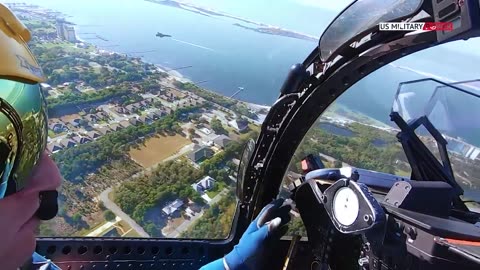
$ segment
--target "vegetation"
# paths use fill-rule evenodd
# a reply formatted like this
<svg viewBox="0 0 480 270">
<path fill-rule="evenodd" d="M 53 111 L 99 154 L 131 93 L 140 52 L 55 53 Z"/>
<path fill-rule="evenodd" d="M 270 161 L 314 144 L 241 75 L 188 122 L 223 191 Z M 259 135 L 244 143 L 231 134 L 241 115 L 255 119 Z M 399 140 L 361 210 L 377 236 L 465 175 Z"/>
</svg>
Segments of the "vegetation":
<svg viewBox="0 0 480 270">
<path fill-rule="evenodd" d="M 306 229 L 301 218 L 299 216 L 298 218 L 292 217 L 292 219 L 290 223 L 288 225 L 288 230 L 286 234 L 287 235 L 292 236 L 296 235 L 305 236 L 306 238 L 307 234 Z"/>
<path fill-rule="evenodd" d="M 145 224 L 148 230 L 152 232 L 158 231 L 156 227 L 162 225 L 157 223 L 152 226 L 149 222 L 150 218 L 146 216 L 148 210 L 157 207 L 154 218 L 158 218 L 165 203 L 178 198 L 184 200 L 190 199 L 196 203 L 203 204 L 203 200 L 200 196 L 190 185 L 202 177 L 201 172 L 192 167 L 187 161 L 170 161 L 161 164 L 149 175 L 138 178 L 131 182 L 124 182 L 115 192 L 115 201 L 122 209 L 134 219 L 141 224 Z"/>
<path fill-rule="evenodd" d="M 228 131 L 224 128 L 221 121 L 215 117 L 214 117 L 211 122 L 210 124 L 212 129 L 214 130 L 216 134 L 221 134 L 228 135 Z"/>
<path fill-rule="evenodd" d="M 96 102 L 104 102 L 112 98 L 117 97 L 123 96 L 129 94 L 131 90 L 123 88 L 117 89 L 111 88 L 109 89 L 103 89 L 105 90 L 89 93 L 85 93 L 79 94 L 71 92 L 65 94 L 60 98 L 48 98 L 48 107 L 49 113 L 56 110 L 73 106 L 83 105 L 84 104 Z"/>
<path fill-rule="evenodd" d="M 78 183 L 82 181 L 85 175 L 96 172 L 98 168 L 114 160 L 118 160 L 122 158 L 128 150 L 131 144 L 135 142 L 139 142 L 147 135 L 164 132 L 171 133 L 175 132 L 180 133 L 181 129 L 178 123 L 178 119 L 182 113 L 197 110 L 198 108 L 194 107 L 179 109 L 173 114 L 156 121 L 150 125 L 144 124 L 137 126 L 132 126 L 116 132 L 104 135 L 98 140 L 72 148 L 63 150 L 53 155 L 54 160 L 56 161 L 64 177 L 69 181 Z"/>
<path fill-rule="evenodd" d="M 307 134 L 304 140 L 297 150 L 294 160 L 294 165 L 299 165 L 299 160 L 307 155 L 312 153 L 316 154 L 321 153 L 331 156 L 352 166 L 389 173 L 395 173 L 395 167 L 397 160 L 406 161 L 403 150 L 396 140 L 395 136 L 387 132 L 380 131 L 375 128 L 355 123 L 345 127 L 352 132 L 353 136 L 347 136 L 337 135 L 317 127 L 312 128 Z M 377 141 L 382 141 L 381 146 L 374 146 Z M 336 162 L 336 167 L 341 163 Z"/>
<path fill-rule="evenodd" d="M 107 210 L 104 212 L 104 216 L 105 220 L 110 221 L 111 221 L 115 220 L 116 216 L 111 210 Z"/>
<path fill-rule="evenodd" d="M 232 191 L 216 204 L 212 205 L 209 209 L 207 209 L 202 217 L 190 226 L 188 230 L 182 233 L 180 237 L 186 238 L 209 239 L 224 239 L 228 237 L 232 227 L 232 223 L 235 212 L 236 201 L 234 193 Z"/>
</svg>

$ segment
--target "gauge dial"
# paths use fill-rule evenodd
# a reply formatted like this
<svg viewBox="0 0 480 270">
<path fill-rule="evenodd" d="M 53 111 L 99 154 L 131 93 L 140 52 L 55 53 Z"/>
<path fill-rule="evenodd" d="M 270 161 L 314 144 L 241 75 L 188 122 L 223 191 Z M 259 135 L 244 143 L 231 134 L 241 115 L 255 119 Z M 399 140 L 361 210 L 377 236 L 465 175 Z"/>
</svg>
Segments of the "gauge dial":
<svg viewBox="0 0 480 270">
<path fill-rule="evenodd" d="M 334 196 L 333 203 L 333 214 L 336 219 L 341 225 L 345 226 L 349 226 L 353 224 L 357 218 L 359 213 L 359 201 L 357 196 L 353 190 L 347 187 L 343 187 L 338 190 Z"/>
</svg>

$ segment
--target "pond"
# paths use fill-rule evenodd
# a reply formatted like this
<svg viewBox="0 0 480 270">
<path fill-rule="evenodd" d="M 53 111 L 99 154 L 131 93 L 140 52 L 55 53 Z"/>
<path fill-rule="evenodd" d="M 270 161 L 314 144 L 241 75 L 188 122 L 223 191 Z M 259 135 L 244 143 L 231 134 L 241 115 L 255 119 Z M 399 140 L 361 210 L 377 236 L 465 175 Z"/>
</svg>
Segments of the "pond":
<svg viewBox="0 0 480 270">
<path fill-rule="evenodd" d="M 372 141 L 372 144 L 377 147 L 383 147 L 387 145 L 388 143 L 388 142 L 382 139 L 376 138 Z"/>
<path fill-rule="evenodd" d="M 356 135 L 356 133 L 349 129 L 345 127 L 340 126 L 330 123 L 320 123 L 319 126 L 321 129 L 332 134 L 342 136 L 348 137 L 352 137 Z"/>
</svg>

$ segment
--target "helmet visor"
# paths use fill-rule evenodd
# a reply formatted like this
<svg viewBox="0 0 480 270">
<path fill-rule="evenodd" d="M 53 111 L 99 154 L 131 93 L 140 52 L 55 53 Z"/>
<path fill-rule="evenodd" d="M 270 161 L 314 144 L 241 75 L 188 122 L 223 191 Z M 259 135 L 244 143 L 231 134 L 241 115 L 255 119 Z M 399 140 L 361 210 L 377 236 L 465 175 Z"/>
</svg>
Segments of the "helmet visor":
<svg viewBox="0 0 480 270">
<path fill-rule="evenodd" d="M 0 198 L 22 189 L 26 186 L 28 178 L 33 168 L 39 159 L 41 154 L 45 148 L 47 137 L 47 120 L 45 99 L 38 83 L 32 84 L 6 79 L 0 79 Z"/>
</svg>

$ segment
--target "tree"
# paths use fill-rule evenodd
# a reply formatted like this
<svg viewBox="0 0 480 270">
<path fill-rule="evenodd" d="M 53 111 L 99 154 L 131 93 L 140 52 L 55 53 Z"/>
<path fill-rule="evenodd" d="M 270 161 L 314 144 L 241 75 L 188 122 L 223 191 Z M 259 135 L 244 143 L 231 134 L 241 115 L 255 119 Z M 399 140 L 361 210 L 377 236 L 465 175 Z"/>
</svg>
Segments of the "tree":
<svg viewBox="0 0 480 270">
<path fill-rule="evenodd" d="M 104 212 L 104 216 L 105 220 L 110 221 L 114 220 L 116 217 L 116 216 L 111 210 L 107 210 Z"/>
<path fill-rule="evenodd" d="M 338 160 L 335 160 L 333 163 L 333 167 L 336 168 L 341 168 L 342 166 L 342 162 Z"/>
<path fill-rule="evenodd" d="M 71 219 L 72 219 L 73 223 L 79 223 L 82 219 L 82 218 L 81 214 L 77 212 L 77 213 L 74 214 Z"/>
<path fill-rule="evenodd" d="M 224 128 L 220 120 L 219 120 L 215 117 L 214 117 L 211 122 L 211 128 L 216 132 L 214 133 L 221 134 L 228 134 L 228 133 Z"/>
<path fill-rule="evenodd" d="M 190 129 L 189 127 L 188 132 L 190 139 L 193 139 L 195 136 L 195 129 L 191 128 Z"/>
</svg>

